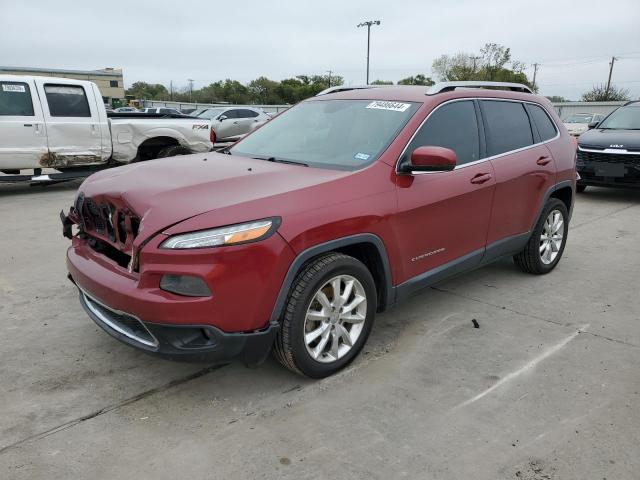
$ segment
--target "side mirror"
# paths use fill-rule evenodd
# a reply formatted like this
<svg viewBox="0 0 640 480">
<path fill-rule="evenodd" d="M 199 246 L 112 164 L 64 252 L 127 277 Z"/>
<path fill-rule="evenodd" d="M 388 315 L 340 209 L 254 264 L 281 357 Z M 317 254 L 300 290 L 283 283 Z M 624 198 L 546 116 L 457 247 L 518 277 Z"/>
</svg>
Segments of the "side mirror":
<svg viewBox="0 0 640 480">
<path fill-rule="evenodd" d="M 434 172 L 441 171 L 450 171 L 454 169 L 457 163 L 457 158 L 455 152 L 448 148 L 433 146 L 422 146 L 415 149 L 411 154 L 410 163 L 403 169 L 408 172 L 417 171 L 430 171 Z"/>
<path fill-rule="evenodd" d="M 590 130 L 596 128 L 600 122 L 598 121 L 593 121 L 588 124 L 588 129 Z"/>
<path fill-rule="evenodd" d="M 228 117 L 225 115 L 220 115 L 218 118 L 219 121 L 222 121 L 227 119 Z"/>
</svg>

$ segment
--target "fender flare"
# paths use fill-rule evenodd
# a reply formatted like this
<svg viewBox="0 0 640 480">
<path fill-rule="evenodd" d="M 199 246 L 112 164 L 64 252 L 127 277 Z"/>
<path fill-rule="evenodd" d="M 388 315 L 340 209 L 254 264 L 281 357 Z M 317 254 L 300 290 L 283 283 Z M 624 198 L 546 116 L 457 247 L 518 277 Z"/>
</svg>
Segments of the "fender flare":
<svg viewBox="0 0 640 480">
<path fill-rule="evenodd" d="M 381 238 L 374 234 L 370 233 L 362 233 L 331 240 L 308 248 L 298 254 L 289 267 L 275 302 L 269 323 L 279 323 L 292 285 L 301 268 L 309 261 L 319 255 L 350 245 L 362 243 L 367 243 L 373 245 L 377 250 L 382 260 L 382 265 L 384 278 L 383 279 L 386 289 L 386 308 L 395 303 L 395 289 L 392 284 L 390 265 L 384 244 Z"/>
</svg>

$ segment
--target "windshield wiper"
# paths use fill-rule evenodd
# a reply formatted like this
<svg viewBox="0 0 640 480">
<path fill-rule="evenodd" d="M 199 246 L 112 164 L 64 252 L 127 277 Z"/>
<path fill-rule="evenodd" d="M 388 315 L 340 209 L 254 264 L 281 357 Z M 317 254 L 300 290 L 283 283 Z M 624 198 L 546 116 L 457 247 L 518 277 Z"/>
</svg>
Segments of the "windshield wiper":
<svg viewBox="0 0 640 480">
<path fill-rule="evenodd" d="M 284 159 L 273 157 L 251 157 L 255 159 L 268 161 L 277 163 L 281 163 L 298 165 L 308 167 L 310 166 L 306 163 L 298 161 Z"/>
</svg>

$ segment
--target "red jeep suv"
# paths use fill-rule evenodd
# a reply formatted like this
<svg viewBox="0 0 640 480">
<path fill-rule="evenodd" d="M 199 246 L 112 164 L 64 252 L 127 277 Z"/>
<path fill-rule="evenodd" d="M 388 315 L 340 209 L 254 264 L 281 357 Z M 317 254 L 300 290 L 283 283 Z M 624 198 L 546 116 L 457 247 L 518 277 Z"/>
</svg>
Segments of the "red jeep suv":
<svg viewBox="0 0 640 480">
<path fill-rule="evenodd" d="M 332 374 L 352 361 L 368 338 L 376 315 L 419 289 L 509 255 L 523 271 L 540 275 L 551 271 L 562 258 L 576 186 L 575 147 L 549 102 L 520 84 L 477 82 L 440 83 L 432 87 L 338 88 L 302 102 L 262 126 L 226 151 L 157 160 L 110 169 L 94 174 L 83 183 L 68 215 L 62 214 L 64 234 L 73 241 L 67 253 L 67 266 L 87 314 L 108 333 L 133 347 L 171 357 L 224 362 L 235 358 L 257 365 L 273 350 L 279 362 L 293 371 L 317 378 Z"/>
</svg>

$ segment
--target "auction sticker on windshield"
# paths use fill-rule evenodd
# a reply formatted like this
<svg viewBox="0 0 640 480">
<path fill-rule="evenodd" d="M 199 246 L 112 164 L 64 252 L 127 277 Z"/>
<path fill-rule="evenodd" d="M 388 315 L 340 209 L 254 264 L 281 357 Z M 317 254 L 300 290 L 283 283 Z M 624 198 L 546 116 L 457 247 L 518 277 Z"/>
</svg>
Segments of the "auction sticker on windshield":
<svg viewBox="0 0 640 480">
<path fill-rule="evenodd" d="M 406 111 L 412 104 L 389 101 L 373 101 L 365 107 L 371 109 L 378 109 L 395 111 L 402 112 Z"/>
<path fill-rule="evenodd" d="M 3 84 L 2 87 L 3 91 L 8 92 L 18 92 L 25 93 L 25 87 L 22 85 Z"/>
</svg>

